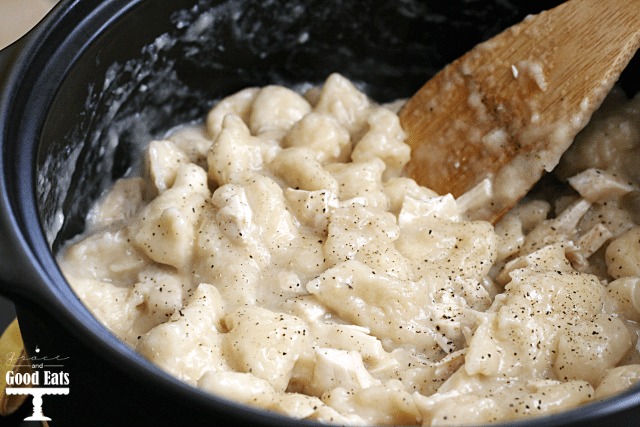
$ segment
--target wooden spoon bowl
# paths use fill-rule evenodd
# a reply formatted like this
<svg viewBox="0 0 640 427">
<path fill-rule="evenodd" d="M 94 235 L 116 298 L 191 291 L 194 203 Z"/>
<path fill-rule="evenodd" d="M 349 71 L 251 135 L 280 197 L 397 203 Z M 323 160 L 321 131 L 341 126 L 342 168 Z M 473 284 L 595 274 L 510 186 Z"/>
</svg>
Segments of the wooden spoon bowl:
<svg viewBox="0 0 640 427">
<path fill-rule="evenodd" d="M 481 207 L 472 212 L 470 217 L 495 222 L 521 199 L 545 172 L 553 169 L 578 132 L 587 124 L 592 114 L 600 105 L 640 45 L 640 0 L 571 0 L 555 8 L 527 18 L 473 49 L 447 66 L 422 87 L 405 105 L 400 112 L 400 119 L 412 148 L 412 157 L 407 169 L 408 174 L 419 183 L 441 194 L 452 193 L 456 198 L 475 188 L 474 196 L 482 199 Z"/>
</svg>

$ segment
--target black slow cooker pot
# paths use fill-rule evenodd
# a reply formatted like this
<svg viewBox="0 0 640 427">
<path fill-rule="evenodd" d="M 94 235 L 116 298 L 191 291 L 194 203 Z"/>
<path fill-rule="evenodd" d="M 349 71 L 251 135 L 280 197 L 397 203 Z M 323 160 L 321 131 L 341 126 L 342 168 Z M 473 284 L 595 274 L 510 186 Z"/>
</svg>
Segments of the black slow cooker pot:
<svg viewBox="0 0 640 427">
<path fill-rule="evenodd" d="M 161 372 L 109 333 L 87 310 L 65 282 L 53 255 L 64 242 L 81 232 L 88 206 L 113 179 L 123 175 L 139 156 L 141 144 L 180 123 L 201 119 L 216 99 L 249 85 L 321 83 L 330 72 L 340 72 L 357 83 L 380 102 L 411 95 L 437 70 L 475 44 L 531 13 L 553 6 L 560 1 L 380 1 L 376 0 L 306 1 L 122 0 L 114 1 L 70 0 L 61 2 L 30 34 L 0 54 L 0 210 L 0 292 L 15 301 L 27 352 L 39 369 L 56 369 L 66 374 L 69 395 L 45 396 L 43 409 L 53 426 L 76 425 L 304 425 L 308 424 L 223 400 L 197 390 Z M 536 426 L 630 424 L 640 419 L 640 387 L 620 396 L 557 415 L 511 424 Z M 631 90 L 638 76 L 626 71 Z"/>
</svg>

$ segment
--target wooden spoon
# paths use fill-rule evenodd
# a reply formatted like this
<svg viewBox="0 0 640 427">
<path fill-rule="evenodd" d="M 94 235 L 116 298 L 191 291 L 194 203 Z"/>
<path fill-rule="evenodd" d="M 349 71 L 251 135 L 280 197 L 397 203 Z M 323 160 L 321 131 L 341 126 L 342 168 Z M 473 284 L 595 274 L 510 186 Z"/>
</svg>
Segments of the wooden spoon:
<svg viewBox="0 0 640 427">
<path fill-rule="evenodd" d="M 640 45 L 640 0 L 570 0 L 553 9 L 526 18 L 520 23 L 479 45 L 446 67 L 420 89 L 405 105 L 399 113 L 413 153 L 406 172 L 415 180 L 441 194 L 451 193 L 457 197 L 475 188 L 473 193 L 482 206 L 471 212 L 471 217 L 495 222 L 521 199 L 545 172 L 553 169 L 578 132 L 586 125 L 592 114 L 600 105 Z"/>
</svg>

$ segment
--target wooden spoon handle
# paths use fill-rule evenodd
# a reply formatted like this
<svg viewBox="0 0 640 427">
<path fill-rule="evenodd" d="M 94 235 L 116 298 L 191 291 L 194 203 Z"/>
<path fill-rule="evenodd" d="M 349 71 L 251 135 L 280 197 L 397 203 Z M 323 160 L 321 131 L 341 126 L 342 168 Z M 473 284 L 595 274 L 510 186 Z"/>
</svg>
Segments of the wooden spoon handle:
<svg viewBox="0 0 640 427">
<path fill-rule="evenodd" d="M 419 90 L 400 111 L 400 118 L 413 151 L 407 171 L 415 180 L 441 194 L 450 193 L 457 197 L 487 178 L 491 182 L 493 191 L 490 202 L 475 217 L 495 221 L 518 201 L 539 179 L 544 171 L 552 170 L 577 133 L 585 126 L 594 110 L 600 105 L 640 45 L 640 0 L 572 0 L 548 11 L 532 16 L 478 46 L 445 68 Z"/>
</svg>

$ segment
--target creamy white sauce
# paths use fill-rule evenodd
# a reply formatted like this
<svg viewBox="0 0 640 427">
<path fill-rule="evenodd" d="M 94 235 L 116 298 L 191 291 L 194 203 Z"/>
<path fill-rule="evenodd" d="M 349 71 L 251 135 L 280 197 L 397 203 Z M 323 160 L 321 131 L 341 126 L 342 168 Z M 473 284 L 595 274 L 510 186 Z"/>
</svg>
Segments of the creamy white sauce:
<svg viewBox="0 0 640 427">
<path fill-rule="evenodd" d="M 474 424 L 531 417 L 572 408 L 621 391 L 640 379 L 638 344 L 640 295 L 638 227 L 619 201 L 638 189 L 638 180 L 628 176 L 623 167 L 589 166 L 584 141 L 568 154 L 573 160 L 559 169 L 566 171 L 579 163 L 584 165 L 568 173 L 577 193 L 553 201 L 525 200 L 494 226 L 487 222 L 465 220 L 496 191 L 488 179 L 463 196 L 439 195 L 402 175 L 410 154 L 396 112 L 374 103 L 342 76 L 332 74 L 323 86 L 300 93 L 282 87 L 248 88 L 219 102 L 209 113 L 204 127 L 184 127 L 163 140 L 149 142 L 142 176 L 120 179 L 88 217 L 90 232 L 65 249 L 58 260 L 73 289 L 105 326 L 160 367 L 190 384 L 228 398 L 295 417 L 349 425 Z M 500 192 L 516 186 L 527 163 L 513 165 L 495 178 Z M 544 91 L 544 75 L 534 64 L 516 64 L 515 78 L 528 74 Z M 597 133 L 616 119 L 616 107 L 585 132 Z M 497 151 L 507 137 L 503 128 L 484 136 Z M 637 116 L 621 123 L 639 133 Z M 544 153 L 531 153 L 549 170 Z M 562 138 L 563 127 L 543 131 Z M 615 104 L 638 109 L 638 100 Z M 629 148 L 637 155 L 638 138 Z M 580 172 L 594 168 L 613 172 Z"/>
</svg>

